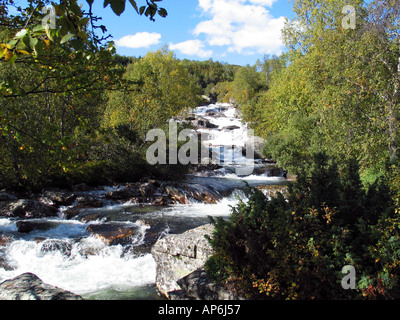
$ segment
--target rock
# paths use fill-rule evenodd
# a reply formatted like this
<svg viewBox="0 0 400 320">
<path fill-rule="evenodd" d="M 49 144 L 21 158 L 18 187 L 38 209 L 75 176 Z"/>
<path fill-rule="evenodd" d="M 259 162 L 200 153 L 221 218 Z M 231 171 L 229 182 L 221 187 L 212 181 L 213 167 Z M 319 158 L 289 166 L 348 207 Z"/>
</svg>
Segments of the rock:
<svg viewBox="0 0 400 320">
<path fill-rule="evenodd" d="M 163 187 L 165 191 L 171 199 L 182 204 L 185 204 L 186 202 L 186 198 L 184 194 L 176 187 L 171 185 L 167 185 Z"/>
<path fill-rule="evenodd" d="M 76 185 L 71 188 L 75 191 L 90 191 L 91 189 L 87 184 L 83 183 Z"/>
<path fill-rule="evenodd" d="M 13 237 L 5 235 L 1 235 L 0 238 L 0 247 L 6 246 L 11 242 L 13 241 Z"/>
<path fill-rule="evenodd" d="M 5 250 L 6 252 L 6 246 L 11 243 L 14 239 L 13 237 L 4 235 L 1 235 L 0 238 L 0 269 L 4 269 L 6 271 L 10 271 L 14 269 L 13 266 L 11 266 L 6 256 Z"/>
<path fill-rule="evenodd" d="M 243 298 L 239 296 L 212 282 L 207 275 L 206 271 L 203 269 L 198 269 L 193 272 L 177 281 L 178 284 L 181 288 L 181 290 L 176 290 L 168 293 L 170 299 L 173 300 L 243 300 Z"/>
<path fill-rule="evenodd" d="M 56 239 L 46 239 L 42 242 L 41 246 L 40 251 L 44 253 L 49 252 L 56 252 L 61 253 L 66 256 L 70 256 L 72 251 L 72 243 L 68 241 L 64 240 Z"/>
<path fill-rule="evenodd" d="M 231 125 L 229 126 L 225 126 L 221 129 L 224 130 L 231 130 L 240 129 L 240 127 L 235 125 Z"/>
<path fill-rule="evenodd" d="M 97 199 L 92 196 L 88 195 L 84 195 L 86 196 L 80 196 L 77 198 L 75 199 L 79 202 L 78 203 L 75 207 L 82 208 L 99 208 L 104 206 L 104 204 L 101 200 Z"/>
<path fill-rule="evenodd" d="M 76 198 L 77 204 L 74 206 L 69 208 L 62 212 L 62 216 L 66 219 L 73 219 L 83 211 L 83 209 L 94 208 L 99 208 L 104 206 L 105 205 L 103 201 L 92 196 L 88 195 L 83 195 L 85 196 L 80 196 Z"/>
<path fill-rule="evenodd" d="M 187 231 L 181 234 L 170 234 L 159 240 L 155 244 L 152 249 L 152 254 L 157 264 L 156 279 L 156 285 L 160 292 L 167 297 L 169 297 L 168 293 L 180 289 L 177 281 L 194 271 L 203 267 L 208 258 L 213 252 L 211 247 L 204 235 L 211 235 L 214 229 L 210 223 Z"/>
<path fill-rule="evenodd" d="M 15 200 L 19 199 L 14 195 L 4 192 L 0 192 L 0 201 Z"/>
<path fill-rule="evenodd" d="M 87 231 L 91 233 L 94 236 L 102 240 L 105 244 L 109 245 L 126 244 L 132 242 L 132 236 L 137 235 L 139 231 L 137 226 L 127 226 L 123 224 L 117 223 L 106 223 L 102 224 L 92 224 L 87 227 Z"/>
<path fill-rule="evenodd" d="M 142 197 L 146 199 L 149 198 L 151 198 L 154 194 L 154 193 L 157 188 L 155 184 L 148 182 L 141 184 L 138 189 Z"/>
<path fill-rule="evenodd" d="M 48 230 L 52 228 L 56 227 L 56 224 L 46 221 L 34 221 L 22 220 L 16 222 L 16 225 L 20 233 L 28 233 L 35 230 Z"/>
<path fill-rule="evenodd" d="M 2 201 L 0 207 L 0 216 L 10 217 L 29 218 L 37 218 L 52 217 L 57 216 L 57 208 L 47 205 L 36 200 L 30 199 L 20 199 L 15 201 Z"/>
<path fill-rule="evenodd" d="M 94 212 L 96 213 L 91 213 L 85 214 L 80 217 L 79 216 L 79 220 L 86 223 L 97 220 L 103 222 L 103 223 L 106 222 L 110 221 L 110 217 L 107 216 L 100 212 Z"/>
<path fill-rule="evenodd" d="M 200 118 L 193 121 L 192 122 L 193 125 L 198 128 L 204 128 L 213 129 L 218 128 L 218 125 L 216 125 L 212 123 L 208 120 L 203 118 Z"/>
<path fill-rule="evenodd" d="M 45 283 L 35 275 L 31 273 L 24 273 L 14 278 L 5 281 L 0 284 L 0 300 L 83 300 L 82 297 L 73 293 Z"/>
<path fill-rule="evenodd" d="M 223 197 L 215 190 L 212 187 L 199 184 L 196 184 L 192 183 L 190 184 L 186 184 L 182 187 L 184 188 L 186 192 L 188 197 L 192 198 L 196 201 L 204 203 L 212 203 L 214 204 Z"/>
<path fill-rule="evenodd" d="M 152 198 L 152 200 L 151 205 L 156 206 L 164 206 L 170 204 L 171 202 L 168 196 L 169 195 L 158 195 Z"/>
<path fill-rule="evenodd" d="M 138 185 L 134 184 L 131 184 L 117 190 L 109 191 L 106 193 L 106 197 L 110 199 L 117 200 L 128 200 L 128 199 L 141 196 Z"/>
<path fill-rule="evenodd" d="M 51 200 L 55 205 L 60 206 L 67 206 L 72 205 L 75 200 L 77 196 L 75 194 L 71 193 L 54 191 L 44 191 L 43 196 Z"/>
<path fill-rule="evenodd" d="M 73 207 L 65 210 L 62 214 L 62 216 L 66 219 L 71 219 L 75 217 L 81 213 L 82 209 L 83 208 L 77 207 Z"/>
</svg>

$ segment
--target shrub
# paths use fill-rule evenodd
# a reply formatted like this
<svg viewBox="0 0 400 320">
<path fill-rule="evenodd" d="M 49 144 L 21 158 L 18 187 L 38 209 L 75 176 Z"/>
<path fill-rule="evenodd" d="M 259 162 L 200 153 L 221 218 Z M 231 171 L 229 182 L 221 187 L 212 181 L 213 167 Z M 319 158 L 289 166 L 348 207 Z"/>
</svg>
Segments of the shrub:
<svg viewBox="0 0 400 320">
<path fill-rule="evenodd" d="M 368 298 L 400 298 L 398 287 L 400 247 L 399 224 L 394 208 L 387 179 L 378 182 L 367 190 L 362 188 L 355 160 L 350 161 L 340 175 L 336 163 L 323 154 L 316 154 L 314 160 L 311 173 L 298 176 L 297 182 L 289 186 L 288 200 L 280 194 L 268 200 L 260 190 L 248 188 L 248 202 L 240 202 L 233 210 L 229 219 L 211 220 L 216 229 L 209 241 L 216 252 L 206 263 L 206 268 L 212 279 L 249 298 L 258 299 L 345 299 Z M 341 281 L 344 276 L 341 272 L 344 265 L 352 265 L 356 268 L 357 286 L 356 290 L 346 290 L 342 288 Z M 372 205 L 370 200 L 381 199 Z"/>
</svg>

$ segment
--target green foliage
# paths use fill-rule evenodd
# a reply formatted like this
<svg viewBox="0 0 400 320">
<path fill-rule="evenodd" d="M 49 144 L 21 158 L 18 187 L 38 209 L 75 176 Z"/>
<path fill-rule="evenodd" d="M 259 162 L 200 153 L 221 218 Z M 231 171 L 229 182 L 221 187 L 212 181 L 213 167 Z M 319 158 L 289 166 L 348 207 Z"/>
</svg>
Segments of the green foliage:
<svg viewBox="0 0 400 320">
<path fill-rule="evenodd" d="M 127 66 L 126 70 L 123 76 L 126 81 L 128 81 L 128 86 L 122 91 L 111 92 L 104 118 L 104 125 L 107 127 L 115 127 L 121 125 L 126 125 L 137 132 L 143 141 L 148 131 L 153 128 L 158 128 L 166 124 L 169 119 L 193 108 L 199 103 L 198 96 L 198 92 L 195 83 L 181 62 L 176 59 L 172 52 L 164 49 L 155 52 L 151 52 L 141 59 Z"/>
<path fill-rule="evenodd" d="M 400 6 L 397 1 L 372 1 L 368 4 L 362 0 L 350 2 L 343 0 L 308 0 L 294 2 L 293 9 L 295 16 L 287 22 L 283 31 L 283 37 L 288 50 L 280 57 L 265 57 L 263 62 L 259 62 L 253 67 L 252 76 L 248 77 L 243 76 L 251 71 L 250 67 L 242 69 L 236 73 L 230 94 L 240 104 L 244 119 L 248 122 L 258 135 L 266 139 L 264 156 L 277 160 L 279 165 L 296 174 L 306 165 L 311 162 L 311 155 L 316 152 L 325 152 L 336 159 L 339 167 L 353 157 L 359 161 L 362 177 L 373 183 L 374 178 L 385 172 L 386 161 L 396 161 L 397 156 L 399 113 L 397 106 L 400 102 L 399 60 L 400 52 L 398 48 L 400 29 L 398 17 Z M 349 4 L 355 7 L 356 13 L 356 29 L 344 29 L 341 22 L 345 16 L 341 11 L 344 6 Z M 261 86 L 255 85 L 262 73 L 264 78 Z"/>
<path fill-rule="evenodd" d="M 55 25 L 41 26 L 46 13 L 41 7 L 51 3 L 33 0 L 28 2 L 25 8 L 18 7 L 16 16 L 8 14 L 7 5 L 14 5 L 13 0 L 1 0 L 0 5 L 0 14 L 2 18 L 0 26 L 0 151 L 0 187 L 36 191 L 49 186 L 59 186 L 64 187 L 83 182 L 94 185 L 120 181 L 136 181 L 145 175 L 178 176 L 187 171 L 186 167 L 152 167 L 145 161 L 145 133 L 150 128 L 164 125 L 167 119 L 197 104 L 197 94 L 186 70 L 170 52 L 162 51 L 151 53 L 142 59 L 129 58 L 116 55 L 113 44 L 91 32 L 97 27 L 105 31 L 105 27 L 96 25 L 97 18 L 91 12 L 84 12 L 75 0 L 53 3 Z M 144 6 L 138 7 L 135 1 L 130 1 L 137 12 L 154 20 L 155 15 L 166 16 L 166 11 L 158 7 L 159 1 L 146 1 Z M 105 1 L 119 15 L 124 9 L 125 1 Z M 48 18 L 53 18 L 53 13 L 48 12 Z M 94 1 L 87 1 L 90 6 Z"/>
<path fill-rule="evenodd" d="M 397 185 L 390 190 L 386 179 L 364 191 L 358 173 L 357 161 L 349 161 L 343 171 L 339 173 L 336 163 L 323 154 L 315 154 L 311 172 L 299 175 L 297 181 L 289 186 L 288 199 L 279 194 L 269 200 L 257 189 L 248 189 L 247 194 L 248 200 L 240 203 L 232 209 L 232 213 L 229 219 L 212 220 L 215 226 L 215 231 L 209 239 L 215 253 L 206 264 L 207 270 L 214 280 L 250 298 L 257 299 L 372 299 L 380 298 L 391 299 L 399 298 L 399 272 L 398 253 L 400 249 L 400 233 L 398 219 L 392 198 L 393 190 L 399 190 Z M 357 277 L 357 290 L 345 290 L 341 287 L 342 267 L 349 264 L 355 266 Z"/>
<path fill-rule="evenodd" d="M 14 5 L 13 0 L 3 0 L 0 4 L 1 12 L 6 21 L 5 25 L 8 25 L 15 33 L 4 42 L 0 44 L 0 58 L 6 62 L 13 63 L 18 59 L 31 55 L 35 57 L 41 56 L 44 50 L 49 47 L 52 43 L 61 45 L 69 42 L 75 50 L 82 50 L 86 46 L 98 45 L 105 38 L 100 38 L 95 34 L 90 34 L 87 30 L 90 23 L 92 30 L 99 28 L 105 33 L 106 29 L 105 25 L 96 25 L 96 21 L 102 19 L 93 15 L 92 10 L 93 0 L 86 1 L 89 6 L 89 12 L 83 11 L 76 0 L 61 1 L 58 3 L 48 1 L 36 0 L 29 0 L 26 8 L 18 7 L 18 11 L 22 14 L 10 18 L 7 14 L 7 5 Z M 159 7 L 157 3 L 163 0 L 146 0 L 146 4 L 139 7 L 135 0 L 128 0 L 132 6 L 139 15 L 144 15 L 155 22 L 155 16 L 166 17 L 168 12 L 163 8 Z M 126 0 L 104 0 L 104 7 L 110 6 L 114 13 L 119 16 L 125 11 L 125 6 Z M 47 6 L 52 6 L 51 11 Z"/>
<path fill-rule="evenodd" d="M 191 61 L 186 59 L 181 62 L 184 66 L 193 77 L 195 81 L 198 85 L 202 94 L 211 98 L 216 99 L 218 95 L 220 98 L 224 98 L 220 94 L 217 87 L 222 83 L 225 83 L 233 81 L 235 73 L 239 66 L 218 62 L 211 59 L 206 61 Z"/>
</svg>

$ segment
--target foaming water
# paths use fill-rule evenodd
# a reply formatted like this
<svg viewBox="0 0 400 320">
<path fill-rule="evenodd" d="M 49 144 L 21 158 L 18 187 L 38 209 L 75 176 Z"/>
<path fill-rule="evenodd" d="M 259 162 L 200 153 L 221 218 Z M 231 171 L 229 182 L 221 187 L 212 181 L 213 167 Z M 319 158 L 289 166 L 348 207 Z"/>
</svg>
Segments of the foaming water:
<svg viewBox="0 0 400 320">
<path fill-rule="evenodd" d="M 0 233 L 4 233 L 16 232 L 17 230 L 17 228 L 15 222 L 9 219 L 5 218 L 0 218 Z"/>
<path fill-rule="evenodd" d="M 21 240 L 14 241 L 6 248 L 7 263 L 14 269 L 7 271 L 0 267 L 0 281 L 14 277 L 25 272 L 31 272 L 35 274 L 45 282 L 82 295 L 112 288 L 116 290 L 127 290 L 132 287 L 155 283 L 156 266 L 153 258 L 150 253 L 138 256 L 133 253 L 126 252 L 124 247 L 120 245 L 106 246 L 102 240 L 92 237 L 88 237 L 76 242 L 70 239 L 64 240 L 48 239 L 42 242 Z"/>
</svg>

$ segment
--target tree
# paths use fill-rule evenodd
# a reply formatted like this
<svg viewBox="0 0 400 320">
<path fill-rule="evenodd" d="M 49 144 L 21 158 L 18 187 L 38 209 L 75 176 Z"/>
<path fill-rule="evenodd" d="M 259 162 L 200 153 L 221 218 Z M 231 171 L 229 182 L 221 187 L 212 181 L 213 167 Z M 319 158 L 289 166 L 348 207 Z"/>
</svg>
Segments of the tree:
<svg viewBox="0 0 400 320">
<path fill-rule="evenodd" d="M 95 25 L 100 18 L 93 15 L 92 8 L 93 0 L 86 1 L 89 6 L 89 12 L 83 11 L 76 0 L 60 1 L 59 3 L 51 3 L 48 0 L 28 0 L 28 6 L 24 9 L 17 7 L 21 14 L 17 16 L 8 18 L 5 24 L 15 34 L 12 38 L 0 44 L 0 56 L 4 61 L 13 63 L 19 57 L 23 57 L 27 55 L 39 56 L 43 50 L 51 42 L 62 44 L 70 41 L 75 50 L 80 50 L 87 42 L 89 36 L 88 31 L 90 25 L 92 30 L 90 43 L 97 46 L 109 37 L 98 37 L 93 30 L 100 28 L 104 34 L 107 28 L 103 25 Z M 163 8 L 159 8 L 157 3 L 163 0 L 146 0 L 146 4 L 139 7 L 136 1 L 130 0 L 132 6 L 138 14 L 144 15 L 154 21 L 156 15 L 163 17 L 167 17 L 167 11 Z M 104 7 L 110 5 L 115 14 L 119 15 L 125 11 L 125 6 L 126 0 L 104 0 Z M 14 5 L 14 0 L 4 0 L 0 3 L 2 15 L 4 16 L 8 5 Z M 52 4 L 52 9 L 48 8 Z"/>
<path fill-rule="evenodd" d="M 127 125 L 138 133 L 143 141 L 144 141 L 148 131 L 153 128 L 159 128 L 165 125 L 169 119 L 196 106 L 198 102 L 198 92 L 194 80 L 189 74 L 182 64 L 174 57 L 173 52 L 163 49 L 155 52 L 151 52 L 141 59 L 134 63 L 127 66 L 124 78 L 132 84 L 125 91 L 119 92 L 111 93 L 110 99 L 105 116 L 105 126 L 116 127 L 120 125 Z"/>
<path fill-rule="evenodd" d="M 363 171 L 384 172 L 386 160 L 394 161 L 397 157 L 398 132 L 398 93 L 399 83 L 398 68 L 399 64 L 398 21 L 395 17 L 398 10 L 398 2 L 388 1 L 374 1 L 368 5 L 360 0 L 351 3 L 357 11 L 355 29 L 344 28 L 342 23 L 345 16 L 341 11 L 348 1 L 334 0 L 310 0 L 294 2 L 295 17 L 287 23 L 284 29 L 284 39 L 288 49 L 287 60 L 282 66 L 282 70 L 272 77 L 268 90 L 259 100 L 259 105 L 252 109 L 254 114 L 261 114 L 262 119 L 256 122 L 256 130 L 268 140 L 272 140 L 273 144 L 267 144 L 267 153 L 277 159 L 283 164 L 289 164 L 293 170 L 297 161 L 299 165 L 313 152 L 324 151 L 340 160 L 339 164 L 348 159 L 357 158 Z M 301 139 L 303 144 L 293 143 Z"/>
<path fill-rule="evenodd" d="M 247 202 L 241 202 L 233 209 L 229 219 L 212 220 L 215 230 L 209 239 L 215 254 L 206 262 L 206 270 L 215 281 L 249 298 L 256 299 L 398 299 L 400 292 L 398 282 L 400 277 L 398 259 L 398 252 L 400 245 L 399 221 L 388 188 L 379 191 L 382 206 L 374 208 L 376 220 L 362 214 L 365 210 L 369 210 L 368 195 L 375 186 L 368 188 L 366 193 L 360 189 L 358 172 L 349 171 L 357 167 L 356 162 L 346 163 L 347 170 L 340 174 L 332 159 L 323 154 L 315 155 L 311 173 L 304 171 L 293 184 L 289 186 L 287 200 L 280 193 L 268 200 L 260 190 L 249 188 Z M 343 275 L 341 271 L 343 266 L 351 264 L 357 271 L 357 287 L 353 290 L 344 290 L 340 284 Z M 349 213 L 348 209 L 357 200 L 360 206 L 356 216 L 344 217 Z M 351 191 L 354 198 L 344 195 L 346 191 Z M 392 190 L 398 191 L 398 179 Z M 349 190 L 349 181 L 356 183 Z M 324 186 L 321 177 L 326 178 Z M 397 168 L 394 174 L 398 177 Z"/>
<path fill-rule="evenodd" d="M 96 25 L 98 18 L 92 14 L 92 1 L 88 1 L 89 12 L 85 12 L 75 0 L 52 3 L 52 11 L 44 10 L 44 5 L 51 5 L 48 1 L 30 0 L 24 8 L 16 6 L 13 0 L 1 0 L 0 5 L 1 24 L 0 29 L 0 123 L 1 177 L 0 186 L 12 188 L 39 189 L 45 186 L 56 184 L 63 186 L 70 183 L 87 182 L 99 183 L 104 182 L 103 175 L 107 175 L 107 161 L 99 157 L 98 151 L 107 149 L 107 142 L 113 139 L 99 130 L 103 116 L 107 97 L 106 92 L 123 88 L 124 82 L 121 77 L 125 67 L 115 57 L 115 49 L 112 43 L 106 41 L 107 37 L 99 37 L 94 30 L 98 27 L 105 33 L 105 27 Z M 166 16 L 166 9 L 159 8 L 157 2 L 149 0 L 144 6 L 138 8 L 135 1 L 129 1 L 140 15 L 144 14 L 154 21 L 155 15 Z M 110 5 L 116 14 L 120 14 L 125 8 L 125 0 L 105 1 L 104 6 Z M 15 6 L 19 14 L 13 16 L 8 13 L 8 6 Z M 132 156 L 124 153 L 126 159 Z"/>
</svg>

